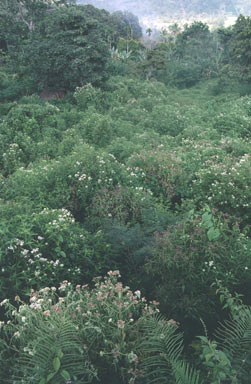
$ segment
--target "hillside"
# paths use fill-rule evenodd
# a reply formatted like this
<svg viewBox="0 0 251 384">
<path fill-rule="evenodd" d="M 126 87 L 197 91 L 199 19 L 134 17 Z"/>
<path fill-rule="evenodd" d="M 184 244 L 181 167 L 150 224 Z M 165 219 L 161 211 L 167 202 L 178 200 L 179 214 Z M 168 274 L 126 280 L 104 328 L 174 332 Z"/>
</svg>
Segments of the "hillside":
<svg viewBox="0 0 251 384">
<path fill-rule="evenodd" d="M 165 28 L 170 24 L 177 22 L 182 25 L 188 23 L 198 20 L 208 23 L 210 27 L 214 27 L 220 25 L 228 26 L 233 24 L 239 14 L 250 15 L 251 11 L 251 2 L 247 0 L 180 0 L 176 1 L 172 0 L 146 0 L 143 2 L 139 0 L 78 0 L 78 4 L 92 4 L 97 7 L 106 9 L 111 12 L 118 10 L 126 10 L 131 12 L 138 16 L 142 27 L 147 29 L 149 27 L 157 29 Z"/>
<path fill-rule="evenodd" d="M 231 28 L 210 29 L 208 24 L 199 21 L 155 31 L 152 27 L 154 20 L 165 20 L 160 13 L 142 15 L 150 24 L 143 35 L 134 9 L 111 13 L 90 5 L 76 5 L 73 0 L 5 0 L 0 2 L 0 346 L 0 384 L 250 384 L 251 373 L 251 216 L 251 55 L 251 17 L 239 16 Z M 181 15 L 176 21 L 183 23 Z"/>
<path fill-rule="evenodd" d="M 246 14 L 250 14 L 251 10 L 251 5 L 249 1 L 245 0 L 209 0 L 211 1 L 203 0 L 180 0 L 176 1 L 172 0 L 154 0 L 156 1 L 146 0 L 143 2 L 139 0 L 79 0 L 78 3 L 85 4 L 91 3 L 97 7 L 107 9 L 111 11 L 118 10 L 128 10 L 133 12 L 139 16 L 144 16 L 153 15 L 157 16 L 163 14 L 188 16 L 192 14 L 195 15 L 206 13 L 206 14 L 229 13 L 236 15 L 240 13 Z"/>
</svg>

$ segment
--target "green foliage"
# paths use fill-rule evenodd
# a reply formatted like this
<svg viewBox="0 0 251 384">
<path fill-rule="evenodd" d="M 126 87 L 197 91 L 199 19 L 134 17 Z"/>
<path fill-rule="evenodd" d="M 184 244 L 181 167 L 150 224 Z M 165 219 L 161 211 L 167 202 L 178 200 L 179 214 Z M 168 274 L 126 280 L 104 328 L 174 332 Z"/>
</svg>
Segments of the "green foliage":
<svg viewBox="0 0 251 384">
<path fill-rule="evenodd" d="M 251 68 L 250 50 L 251 48 L 250 44 L 251 32 L 251 18 L 240 15 L 237 20 L 233 27 L 232 34 L 232 38 L 230 44 L 231 53 L 234 63 L 238 66 L 240 73 L 239 77 L 242 79 L 246 79 L 250 80 L 251 76 L 250 68 Z"/>
<path fill-rule="evenodd" d="M 183 32 L 176 24 L 159 34 L 160 44 L 152 47 L 154 32 L 148 39 L 148 50 L 144 49 L 138 39 L 140 33 L 137 18 L 125 12 L 112 14 L 89 6 L 76 6 L 69 2 L 57 6 L 56 2 L 4 0 L 0 6 L 0 103 L 0 297 L 18 301 L 0 309 L 2 335 L 0 339 L 1 381 L 17 383 L 85 383 L 137 384 L 164 383 L 246 384 L 250 376 L 250 311 L 249 304 L 250 278 L 250 120 L 251 114 L 248 83 L 248 40 L 249 18 L 240 17 L 232 28 L 211 32 L 206 24 L 199 22 L 184 26 Z M 166 321 L 163 316 L 152 317 L 157 302 L 147 305 L 138 288 L 150 299 L 158 298 L 163 313 L 179 321 L 184 331 L 184 342 L 176 329 L 177 321 Z M 138 289 L 134 293 L 117 281 L 118 271 L 108 273 L 104 281 L 91 282 L 94 275 L 103 275 L 112 269 L 121 269 L 124 283 Z M 194 343 L 199 316 L 204 318 L 210 330 Z M 218 319 L 222 324 L 214 336 L 211 331 Z M 218 303 L 213 285 L 216 281 L 222 307 Z M 33 288 L 29 304 L 26 297 Z M 189 343 L 197 350 L 192 355 Z M 189 4 L 183 2 L 186 9 L 195 5 Z M 232 296 L 230 291 L 239 291 L 238 295 Z M 49 287 L 61 284 L 59 290 Z M 232 317 L 225 321 L 230 311 Z M 90 288 L 81 285 L 91 283 Z"/>
<path fill-rule="evenodd" d="M 22 166 L 26 166 L 37 158 L 39 152 L 43 155 L 49 156 L 53 155 L 54 144 L 61 138 L 62 133 L 60 129 L 59 112 L 59 108 L 47 102 L 43 105 L 30 103 L 15 105 L 9 112 L 0 126 L 0 134 L 2 138 L 1 149 L 1 163 L 3 171 L 6 175 L 12 173 L 18 168 Z M 42 141 L 46 141 L 47 146 L 43 146 Z"/>
<path fill-rule="evenodd" d="M 139 154 L 134 154 L 128 161 L 128 165 L 132 173 L 138 174 L 141 178 L 141 182 L 144 187 L 150 189 L 154 196 L 161 199 L 171 201 L 177 201 L 180 197 L 181 190 L 184 188 L 185 177 L 182 169 L 180 166 L 180 159 L 170 152 L 163 149 L 163 145 L 159 145 L 156 149 L 146 151 L 142 150 Z"/>
<path fill-rule="evenodd" d="M 245 155 L 237 159 L 226 156 L 224 157 L 225 164 L 220 163 L 217 157 L 213 156 L 204 163 L 196 174 L 193 184 L 193 187 L 195 202 L 199 196 L 199 201 L 207 202 L 211 205 L 230 215 L 234 215 L 241 218 L 242 225 L 248 224 L 248 220 L 247 210 L 249 206 L 250 198 L 249 193 L 250 189 L 249 185 L 250 181 L 249 172 L 250 167 L 249 162 L 249 155 L 245 154 Z"/>
<path fill-rule="evenodd" d="M 52 379 L 56 383 L 64 383 L 66 378 L 78 382 L 93 383 L 95 377 L 104 382 L 118 378 L 124 383 L 132 382 L 139 373 L 137 368 L 139 363 L 138 350 L 141 337 L 141 322 L 151 314 L 157 311 L 156 304 L 152 303 L 147 304 L 144 298 L 139 298 L 140 291 L 133 292 L 118 281 L 119 271 L 109 271 L 103 282 L 100 278 L 95 279 L 95 285 L 92 290 L 86 285 L 78 285 L 74 288 L 70 282 L 66 281 L 62 282 L 58 289 L 54 287 L 46 287 L 37 291 L 32 291 L 29 305 L 23 302 L 17 296 L 18 310 L 6 300 L 0 304 L 7 306 L 9 321 L 3 327 L 6 339 L 10 342 L 6 349 L 14 352 L 12 359 L 12 370 L 9 375 L 14 382 L 36 383 L 46 383 Z"/>
<path fill-rule="evenodd" d="M 3 298 L 7 293 L 13 297 L 18 294 L 26 294 L 32 287 L 38 289 L 54 280 L 55 285 L 64 279 L 71 279 L 72 283 L 81 281 L 89 282 L 95 274 L 104 273 L 110 264 L 108 257 L 109 253 L 102 231 L 98 231 L 92 234 L 80 226 L 67 209 L 46 209 L 33 211 L 25 205 L 14 204 L 7 207 L 1 206 L 2 217 L 1 222 L 4 228 L 1 232 L 1 270 L 0 297 Z"/>
<path fill-rule="evenodd" d="M 187 124 L 186 118 L 181 112 L 181 108 L 176 104 L 171 104 L 167 105 L 157 105 L 152 108 L 151 114 L 145 118 L 142 124 L 145 128 L 153 129 L 161 135 L 165 135 L 176 136 L 182 132 L 185 128 Z"/>
<path fill-rule="evenodd" d="M 186 317 L 204 317 L 211 313 L 214 317 L 216 309 L 212 290 L 209 286 L 217 279 L 224 280 L 226 286 L 232 289 L 245 280 L 247 285 L 250 273 L 249 266 L 250 239 L 243 235 L 238 228 L 238 223 L 231 222 L 231 218 L 225 219 L 212 215 L 207 209 L 203 214 L 195 214 L 192 210 L 186 220 L 175 225 L 169 225 L 165 231 L 160 233 L 156 232 L 152 248 L 153 256 L 148 260 L 146 267 L 150 281 L 154 283 L 153 295 L 158 299 L 168 312 L 178 319 Z"/>
<path fill-rule="evenodd" d="M 104 31 L 96 15 L 88 15 L 88 8 L 80 7 L 62 7 L 47 14 L 45 18 L 41 21 L 38 31 L 34 32 L 24 44 L 22 49 L 23 53 L 20 57 L 20 65 L 23 66 L 25 72 L 30 74 L 35 82 L 42 88 L 48 87 L 61 90 L 73 90 L 78 86 L 82 86 L 88 83 L 99 84 L 107 77 L 106 66 L 109 58 L 108 47 L 105 41 Z M 28 57 L 32 57 L 32 61 L 27 61 Z"/>
<path fill-rule="evenodd" d="M 114 136 L 115 138 L 116 131 L 113 122 L 112 118 L 109 116 L 105 116 L 96 112 L 92 107 L 86 112 L 84 120 L 79 122 L 77 128 L 81 133 L 84 140 L 89 143 L 99 147 L 103 147 L 107 145 L 111 141 Z"/>
<path fill-rule="evenodd" d="M 147 355 L 147 356 L 143 361 L 143 367 L 146 371 L 147 382 L 152 383 L 166 383 L 168 380 L 177 384 L 199 384 L 199 374 L 185 362 L 180 360 L 183 346 L 181 333 L 177 333 L 177 328 L 178 324 L 173 320 L 167 321 L 159 316 L 150 318 L 146 323 L 145 330 L 146 335 L 142 347 Z M 171 377 L 176 377 L 174 382 Z"/>
<path fill-rule="evenodd" d="M 200 357 L 207 369 L 210 382 L 215 384 L 224 382 L 226 379 L 234 383 L 247 383 L 251 367 L 250 363 L 251 327 L 251 317 L 250 308 L 241 304 L 236 305 L 235 303 L 231 304 L 231 308 L 235 316 L 231 320 L 227 320 L 217 328 L 215 334 L 216 340 L 210 341 L 208 337 L 202 336 L 198 337 L 201 341 L 201 353 Z M 229 301 L 230 294 L 228 290 L 224 289 L 224 295 L 227 294 L 227 301 Z"/>
<path fill-rule="evenodd" d="M 128 51 L 132 53 L 133 55 L 137 55 L 138 52 L 144 50 L 144 46 L 138 41 L 136 40 L 132 40 L 132 39 L 128 41 L 125 39 L 124 38 L 120 38 L 117 44 L 117 48 L 119 52 Z"/>
<path fill-rule="evenodd" d="M 101 89 L 95 88 L 90 83 L 80 88 L 76 88 L 75 92 L 74 93 L 74 97 L 76 100 L 79 107 L 84 110 L 92 106 L 93 107 L 97 108 L 101 102 L 102 98 L 102 94 L 100 90 Z"/>
<path fill-rule="evenodd" d="M 127 38 L 135 39 L 135 40 L 139 39 L 142 35 L 142 31 L 141 26 L 140 26 L 138 17 L 133 14 L 133 13 L 126 11 L 117 11 L 112 14 L 124 22 L 126 26 L 124 29 Z"/>
</svg>

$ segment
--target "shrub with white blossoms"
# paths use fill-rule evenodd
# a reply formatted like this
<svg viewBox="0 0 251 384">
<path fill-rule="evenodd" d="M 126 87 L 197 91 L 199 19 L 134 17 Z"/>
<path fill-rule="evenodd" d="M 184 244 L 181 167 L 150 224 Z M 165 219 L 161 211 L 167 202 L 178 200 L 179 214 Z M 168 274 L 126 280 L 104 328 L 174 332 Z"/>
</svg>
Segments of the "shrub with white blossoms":
<svg viewBox="0 0 251 384">
<path fill-rule="evenodd" d="M 211 206 L 216 208 L 231 215 L 235 215 L 242 218 L 242 219 L 246 224 L 248 219 L 247 212 L 250 208 L 251 194 L 251 184 L 250 171 L 251 159 L 250 155 L 246 154 L 236 159 L 226 155 L 223 163 L 215 156 L 208 159 L 201 164 L 201 169 L 196 172 L 193 182 L 193 186 L 194 200 L 206 202 Z"/>
<path fill-rule="evenodd" d="M 111 379 L 113 375 L 120 378 L 121 382 L 133 384 L 142 373 L 139 368 L 142 352 L 139 347 L 142 337 L 143 327 L 148 317 L 158 312 L 157 302 L 147 303 L 139 290 L 134 292 L 117 280 L 120 276 L 119 271 L 109 271 L 104 279 L 98 277 L 94 279 L 94 285 L 92 289 L 87 285 L 78 285 L 74 287 L 67 281 L 63 281 L 59 287 L 46 287 L 37 291 L 32 290 L 30 296 L 29 303 L 22 302 L 18 296 L 15 299 L 17 303 L 17 308 L 5 300 L 0 304 L 6 308 L 9 320 L 5 324 L 1 323 L 1 329 L 4 333 L 7 341 L 6 348 L 13 352 L 16 358 L 12 358 L 12 369 L 9 375 L 14 380 L 18 374 L 24 380 L 33 379 L 32 383 L 46 383 L 47 378 L 52 376 L 55 383 L 61 383 L 62 377 L 69 380 L 86 379 L 90 383 L 95 375 L 103 382 L 107 376 Z M 69 336 L 72 340 L 69 344 Z"/>
</svg>

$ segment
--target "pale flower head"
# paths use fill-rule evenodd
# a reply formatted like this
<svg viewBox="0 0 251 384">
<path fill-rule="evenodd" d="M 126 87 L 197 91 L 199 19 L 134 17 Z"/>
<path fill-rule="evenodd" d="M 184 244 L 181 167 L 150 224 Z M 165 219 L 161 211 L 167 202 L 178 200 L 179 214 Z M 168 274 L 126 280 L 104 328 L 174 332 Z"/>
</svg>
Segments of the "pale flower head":
<svg viewBox="0 0 251 384">
<path fill-rule="evenodd" d="M 117 323 L 118 328 L 123 329 L 125 326 L 125 321 L 121 320 L 118 320 Z"/>
</svg>

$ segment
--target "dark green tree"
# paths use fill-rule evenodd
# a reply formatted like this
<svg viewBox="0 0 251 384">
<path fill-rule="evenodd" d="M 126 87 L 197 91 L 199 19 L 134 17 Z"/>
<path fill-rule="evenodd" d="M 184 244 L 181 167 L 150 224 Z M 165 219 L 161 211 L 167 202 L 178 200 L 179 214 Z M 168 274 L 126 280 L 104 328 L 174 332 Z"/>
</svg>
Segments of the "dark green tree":
<svg viewBox="0 0 251 384">
<path fill-rule="evenodd" d="M 121 19 L 125 24 L 125 28 L 123 32 L 125 33 L 125 36 L 121 36 L 123 37 L 127 37 L 132 39 L 136 39 L 136 40 L 142 37 L 142 31 L 141 26 L 140 26 L 138 17 L 133 14 L 133 13 L 126 11 L 117 11 L 112 15 L 114 15 Z"/>
<path fill-rule="evenodd" d="M 240 79 L 251 81 L 251 17 L 247 17 L 240 15 L 237 20 L 233 27 L 232 32 L 230 43 L 230 53 L 232 61 L 238 71 Z"/>
<path fill-rule="evenodd" d="M 61 7 L 48 12 L 37 28 L 24 43 L 20 50 L 19 57 L 19 73 L 24 76 L 30 76 L 40 89 L 44 88 L 48 88 L 64 90 L 71 90 L 88 83 L 99 84 L 107 77 L 106 67 L 110 57 L 108 47 L 108 45 L 105 40 L 105 30 L 100 21 L 102 12 L 91 6 L 75 6 L 73 7 Z"/>
</svg>

